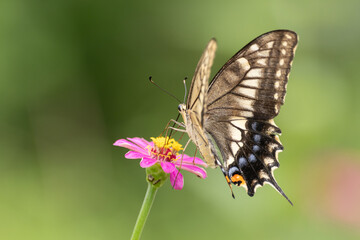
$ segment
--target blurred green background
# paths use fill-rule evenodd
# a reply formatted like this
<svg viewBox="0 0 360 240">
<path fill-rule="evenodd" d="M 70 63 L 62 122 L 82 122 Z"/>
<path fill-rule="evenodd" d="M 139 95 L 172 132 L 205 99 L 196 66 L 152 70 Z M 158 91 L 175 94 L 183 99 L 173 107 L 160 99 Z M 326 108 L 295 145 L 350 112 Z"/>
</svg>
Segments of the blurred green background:
<svg viewBox="0 0 360 240">
<path fill-rule="evenodd" d="M 269 185 L 259 189 L 253 198 L 248 197 L 243 188 L 235 190 L 236 200 L 232 199 L 228 187 L 220 170 L 208 169 L 208 179 L 202 180 L 185 172 L 185 188 L 181 191 L 174 191 L 168 183 L 159 191 L 143 234 L 143 239 L 359 239 L 360 235 L 360 123 L 360 83 L 359 79 L 360 0 L 300 1 L 277 0 L 273 1 L 153 1 L 1 0 L 0 6 L 0 239 L 9 240 L 62 240 L 129 239 L 146 190 L 144 170 L 139 167 L 139 161 L 124 159 L 125 149 L 111 146 L 116 139 L 137 136 L 147 138 L 159 135 L 170 118 L 176 118 L 178 103 L 147 82 L 150 74 L 158 84 L 182 99 L 184 92 L 182 80 L 185 76 L 191 78 L 198 60 L 210 37 L 217 37 L 219 47 L 212 74 L 216 72 L 233 54 L 258 35 L 274 29 L 290 29 L 298 32 L 300 39 L 289 82 L 286 102 L 275 122 L 283 131 L 281 139 L 286 150 L 279 155 L 281 166 L 275 173 L 279 184 L 294 203 L 293 208 Z M 194 154 L 193 145 L 188 154 Z"/>
</svg>

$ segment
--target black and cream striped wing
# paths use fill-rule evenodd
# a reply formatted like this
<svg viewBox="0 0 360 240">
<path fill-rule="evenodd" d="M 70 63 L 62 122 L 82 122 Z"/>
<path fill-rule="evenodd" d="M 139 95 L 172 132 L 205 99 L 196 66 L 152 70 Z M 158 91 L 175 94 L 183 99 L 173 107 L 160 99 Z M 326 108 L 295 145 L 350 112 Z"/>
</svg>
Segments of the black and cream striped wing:
<svg viewBox="0 0 360 240">
<path fill-rule="evenodd" d="M 275 181 L 272 171 L 279 166 L 277 155 L 283 148 L 278 136 L 281 132 L 272 119 L 278 115 L 281 106 L 284 102 L 288 77 L 297 42 L 297 34 L 287 30 L 278 30 L 263 34 L 248 44 L 230 59 L 215 76 L 209 87 L 206 102 L 206 111 L 204 117 L 204 124 L 205 130 L 211 140 L 215 142 L 217 148 L 220 152 L 222 160 L 222 169 L 228 180 L 234 184 L 244 186 L 250 196 L 254 195 L 256 188 L 266 182 L 272 185 L 287 198 Z"/>
</svg>

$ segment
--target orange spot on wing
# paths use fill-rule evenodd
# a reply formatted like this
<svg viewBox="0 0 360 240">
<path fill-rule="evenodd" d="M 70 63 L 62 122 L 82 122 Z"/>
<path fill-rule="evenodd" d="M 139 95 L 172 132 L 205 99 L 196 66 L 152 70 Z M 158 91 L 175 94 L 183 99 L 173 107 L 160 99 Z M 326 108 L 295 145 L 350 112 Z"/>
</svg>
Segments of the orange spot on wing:
<svg viewBox="0 0 360 240">
<path fill-rule="evenodd" d="M 233 175 L 231 178 L 231 180 L 235 185 L 236 183 L 240 185 L 245 184 L 245 181 L 241 175 L 237 174 Z"/>
</svg>

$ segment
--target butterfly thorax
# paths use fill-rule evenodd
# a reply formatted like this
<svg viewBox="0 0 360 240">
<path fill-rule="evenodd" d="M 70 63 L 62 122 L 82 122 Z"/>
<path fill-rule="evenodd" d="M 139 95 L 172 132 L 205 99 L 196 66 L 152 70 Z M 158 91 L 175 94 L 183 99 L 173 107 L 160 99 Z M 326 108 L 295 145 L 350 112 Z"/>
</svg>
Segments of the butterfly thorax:
<svg viewBox="0 0 360 240">
<path fill-rule="evenodd" d="M 187 109 L 185 104 L 180 104 L 178 107 L 179 113 L 182 115 L 186 129 L 186 131 L 191 139 L 198 149 L 204 160 L 210 167 L 215 167 L 214 156 L 211 150 L 211 145 L 210 147 L 209 141 L 206 135 L 203 127 L 199 121 L 198 120 L 197 115 L 193 110 L 189 109 Z"/>
</svg>

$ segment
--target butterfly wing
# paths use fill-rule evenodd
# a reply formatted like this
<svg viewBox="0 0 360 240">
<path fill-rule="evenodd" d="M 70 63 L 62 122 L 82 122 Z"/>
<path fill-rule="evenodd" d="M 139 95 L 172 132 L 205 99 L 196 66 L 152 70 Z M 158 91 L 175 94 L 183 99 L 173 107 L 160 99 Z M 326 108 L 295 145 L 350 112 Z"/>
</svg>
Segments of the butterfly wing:
<svg viewBox="0 0 360 240">
<path fill-rule="evenodd" d="M 203 158 L 207 164 L 211 167 L 215 167 L 214 157 L 210 149 L 210 146 L 203 127 L 203 116 L 206 111 L 206 105 L 205 105 L 207 94 L 208 84 L 211 68 L 215 54 L 216 49 L 217 45 L 215 39 L 211 39 L 204 51 L 197 65 L 189 92 L 186 107 L 182 107 L 180 111 L 185 123 L 187 133 L 199 150 Z"/>
<path fill-rule="evenodd" d="M 204 127 L 206 133 L 215 144 L 220 153 L 216 156 L 222 158 L 222 169 L 228 181 L 245 187 L 249 195 L 253 196 L 257 187 L 267 182 L 274 186 L 282 195 L 288 199 L 276 182 L 273 175 L 273 170 L 279 166 L 277 155 L 283 148 L 278 137 L 281 132 L 272 119 L 279 113 L 280 107 L 284 102 L 288 77 L 297 42 L 297 34 L 287 30 L 278 30 L 263 34 L 248 44 L 231 58 L 220 70 L 215 76 L 209 87 L 206 102 L 206 111 L 204 115 Z"/>
<path fill-rule="evenodd" d="M 212 65 L 214 59 L 217 46 L 215 39 L 211 39 L 207 45 L 197 65 L 192 81 L 186 105 L 186 109 L 193 111 L 202 127 L 203 123 L 203 115 L 206 110 L 205 107 L 206 107 L 205 103 L 207 95 L 208 84 Z"/>
</svg>

